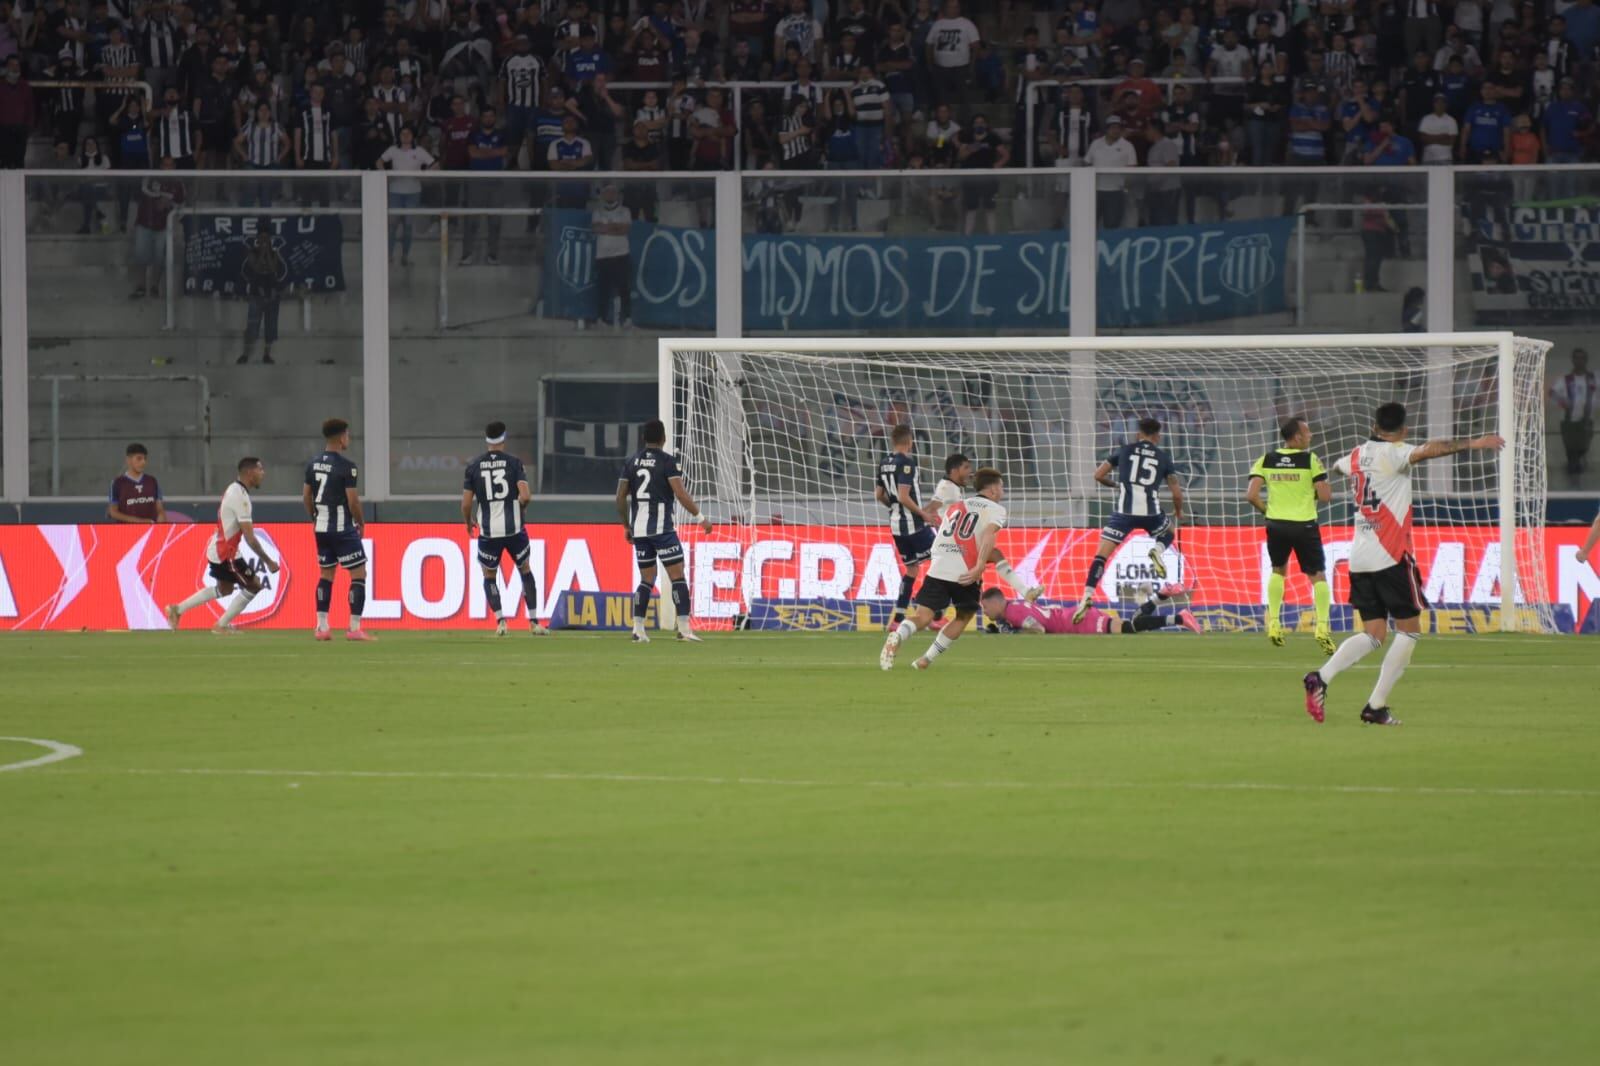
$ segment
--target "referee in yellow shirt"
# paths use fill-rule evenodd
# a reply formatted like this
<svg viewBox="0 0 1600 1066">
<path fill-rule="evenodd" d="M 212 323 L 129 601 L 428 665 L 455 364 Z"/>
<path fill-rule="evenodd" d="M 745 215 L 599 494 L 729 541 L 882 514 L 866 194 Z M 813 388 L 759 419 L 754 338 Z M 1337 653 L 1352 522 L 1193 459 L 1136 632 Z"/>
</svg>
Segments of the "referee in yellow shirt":
<svg viewBox="0 0 1600 1066">
<path fill-rule="evenodd" d="M 1283 422 L 1279 431 L 1285 444 L 1266 453 L 1251 470 L 1245 499 L 1266 517 L 1266 539 L 1272 574 L 1268 581 L 1267 634 L 1273 645 L 1282 646 L 1285 640 L 1280 618 L 1288 562 L 1292 553 L 1312 585 L 1316 622 L 1313 636 L 1326 655 L 1336 651 L 1330 630 L 1330 591 L 1325 574 L 1326 565 L 1317 512 L 1318 503 L 1328 503 L 1332 489 L 1320 459 L 1309 450 L 1313 434 L 1305 418 L 1295 417 Z"/>
</svg>

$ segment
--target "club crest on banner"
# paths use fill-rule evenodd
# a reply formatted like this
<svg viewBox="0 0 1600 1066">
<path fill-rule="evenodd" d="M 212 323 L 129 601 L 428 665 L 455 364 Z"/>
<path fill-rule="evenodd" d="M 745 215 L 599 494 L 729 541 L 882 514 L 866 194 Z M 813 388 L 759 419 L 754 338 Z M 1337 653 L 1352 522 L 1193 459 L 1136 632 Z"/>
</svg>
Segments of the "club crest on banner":
<svg viewBox="0 0 1600 1066">
<path fill-rule="evenodd" d="M 587 290 L 594 285 L 594 240 L 592 231 L 581 226 L 565 225 L 560 228 L 557 261 L 559 277 L 563 284 L 579 291 Z"/>
<path fill-rule="evenodd" d="M 1273 254 L 1271 238 L 1264 234 L 1251 234 L 1232 238 L 1225 247 L 1220 276 L 1221 284 L 1229 291 L 1245 299 L 1256 296 L 1271 284 L 1277 273 L 1277 264 Z"/>
</svg>

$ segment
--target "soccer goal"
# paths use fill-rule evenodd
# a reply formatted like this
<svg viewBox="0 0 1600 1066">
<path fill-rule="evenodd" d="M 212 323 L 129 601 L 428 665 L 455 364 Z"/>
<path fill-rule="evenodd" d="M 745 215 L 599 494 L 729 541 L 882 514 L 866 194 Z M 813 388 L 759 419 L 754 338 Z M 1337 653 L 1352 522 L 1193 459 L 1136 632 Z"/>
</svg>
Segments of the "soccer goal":
<svg viewBox="0 0 1600 1066">
<path fill-rule="evenodd" d="M 1408 406 L 1411 440 L 1502 435 L 1506 449 L 1463 453 L 1418 467 L 1414 483 L 1415 544 L 1430 603 L 1476 609 L 1477 625 L 1550 632 L 1555 625 L 1546 573 L 1543 531 L 1546 497 L 1544 362 L 1550 344 L 1505 333 L 1450 334 L 975 339 L 665 340 L 660 345 L 660 407 L 692 490 L 722 527 L 695 545 L 695 590 L 696 614 L 733 616 L 761 599 L 869 603 L 893 599 L 900 576 L 884 508 L 874 500 L 875 473 L 897 423 L 914 429 L 921 499 L 927 502 L 951 452 L 1005 474 L 1011 525 L 1000 541 L 1014 567 L 1044 585 L 1051 599 L 1076 600 L 1113 494 L 1092 480 L 1098 461 L 1131 437 L 1140 418 L 1157 417 L 1185 488 L 1186 514 L 1166 568 L 1209 613 L 1212 629 L 1259 627 L 1268 567 L 1259 518 L 1245 500 L 1248 472 L 1257 458 L 1280 443 L 1278 426 L 1291 415 L 1310 419 L 1316 452 L 1328 467 L 1368 437 L 1375 407 L 1396 400 Z M 1321 510 L 1330 573 L 1342 601 L 1353 511 L 1349 482 L 1334 474 L 1332 504 Z M 1148 541 L 1135 535 L 1114 555 L 1099 593 L 1107 601 L 1152 578 Z M 1309 587 L 1292 564 L 1287 603 L 1309 603 Z"/>
</svg>

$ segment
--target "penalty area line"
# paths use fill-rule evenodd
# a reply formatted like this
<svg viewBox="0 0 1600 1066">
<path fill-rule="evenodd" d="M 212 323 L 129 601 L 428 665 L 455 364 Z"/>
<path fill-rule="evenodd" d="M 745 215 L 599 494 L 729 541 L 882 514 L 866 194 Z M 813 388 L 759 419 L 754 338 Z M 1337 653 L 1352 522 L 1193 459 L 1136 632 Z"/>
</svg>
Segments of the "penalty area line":
<svg viewBox="0 0 1600 1066">
<path fill-rule="evenodd" d="M 19 771 L 43 766 L 82 756 L 84 750 L 74 745 L 47 739 L 5 736 L 0 736 L 0 742 L 9 742 L 31 745 L 47 749 L 47 754 L 32 759 L 19 762 L 0 764 L 0 773 Z"/>
<path fill-rule="evenodd" d="M 1543 798 L 1600 798 L 1600 789 L 1475 786 L 1350 785 L 1259 782 L 1128 782 L 819 780 L 815 779 L 736 776 L 639 774 L 615 772 L 392 770 L 297 770 L 270 768 L 188 768 L 180 767 L 59 771 L 66 774 L 97 775 L 266 778 L 607 783 L 763 787 L 799 789 L 856 789 L 920 791 L 1001 791 L 1066 792 L 1122 791 L 1153 792 L 1269 792 L 1319 794 Z M 57 761 L 82 752 L 73 748 L 71 754 L 48 757 L 44 761 Z M 42 764 L 39 760 L 1 769 Z"/>
</svg>

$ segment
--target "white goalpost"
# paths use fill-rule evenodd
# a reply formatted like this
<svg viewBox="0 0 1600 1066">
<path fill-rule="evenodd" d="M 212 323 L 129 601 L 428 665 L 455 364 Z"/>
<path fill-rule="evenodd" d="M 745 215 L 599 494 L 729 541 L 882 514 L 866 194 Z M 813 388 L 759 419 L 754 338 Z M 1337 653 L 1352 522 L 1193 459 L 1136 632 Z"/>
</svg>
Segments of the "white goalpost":
<svg viewBox="0 0 1600 1066">
<path fill-rule="evenodd" d="M 759 598 L 801 599 L 818 593 L 860 602 L 890 600 L 899 577 L 883 510 L 873 499 L 874 476 L 894 424 L 909 423 L 915 432 L 921 499 L 928 500 L 947 454 L 959 452 L 1005 473 L 1011 526 L 1002 542 L 1013 565 L 1045 586 L 1052 599 L 1076 600 L 1112 495 L 1092 481 L 1093 468 L 1146 417 L 1159 418 L 1188 498 L 1184 522 L 1167 564 L 1198 603 L 1253 608 L 1262 604 L 1267 565 L 1259 520 L 1244 498 L 1249 468 L 1278 441 L 1278 425 L 1292 415 L 1310 419 L 1315 450 L 1328 467 L 1369 436 L 1373 411 L 1382 402 L 1401 401 L 1410 411 L 1410 440 L 1502 435 L 1504 451 L 1461 453 L 1418 468 L 1413 485 L 1416 547 L 1432 602 L 1497 608 L 1501 630 L 1551 631 L 1556 627 L 1544 562 L 1546 484 L 1544 370 L 1548 342 L 1495 333 L 1101 338 L 664 340 L 660 344 L 660 411 L 692 492 L 720 525 L 703 550 L 729 570 L 715 581 L 694 580 L 696 613 L 731 616 Z M 1331 578 L 1348 551 L 1353 509 L 1348 484 L 1335 475 L 1333 503 L 1322 512 Z M 1108 569 L 1099 598 L 1115 600 L 1122 588 L 1147 576 L 1149 543 L 1131 537 Z M 1304 602 L 1304 580 L 1291 565 L 1291 601 Z M 1230 628 L 1251 628 L 1251 615 L 1235 611 Z M 785 540 L 803 542 L 785 555 Z"/>
</svg>

